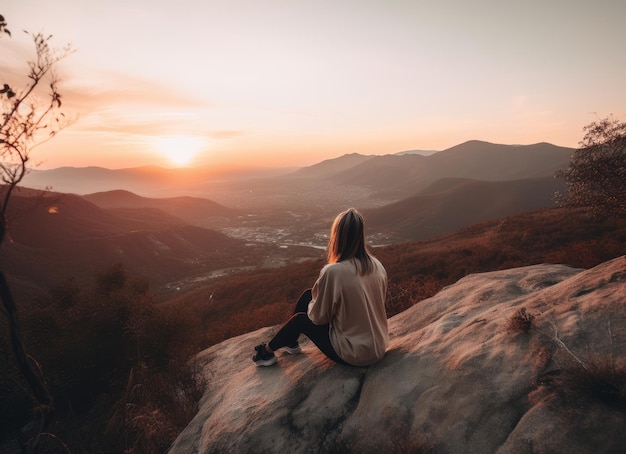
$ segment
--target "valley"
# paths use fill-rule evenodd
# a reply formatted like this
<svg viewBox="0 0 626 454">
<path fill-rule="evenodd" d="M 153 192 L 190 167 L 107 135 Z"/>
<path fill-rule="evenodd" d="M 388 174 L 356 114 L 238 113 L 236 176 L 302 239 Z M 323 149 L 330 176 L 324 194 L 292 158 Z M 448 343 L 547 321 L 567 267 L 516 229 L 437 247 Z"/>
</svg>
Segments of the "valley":
<svg viewBox="0 0 626 454">
<path fill-rule="evenodd" d="M 24 181 L 31 186 L 16 195 L 10 211 L 10 236 L 0 260 L 20 294 L 31 295 L 70 277 L 85 281 L 113 263 L 122 263 L 131 272 L 148 278 L 159 300 L 192 290 L 226 276 L 259 268 L 274 268 L 324 257 L 330 226 L 336 214 L 351 206 L 359 209 L 367 219 L 366 233 L 371 246 L 391 245 L 432 238 L 472 224 L 554 206 L 553 193 L 563 187 L 553 177 L 554 171 L 567 165 L 572 150 L 545 144 L 511 146 L 472 141 L 428 156 L 416 154 L 374 156 L 346 155 L 297 170 L 212 176 L 209 169 L 168 169 L 150 168 L 113 170 L 69 168 L 34 172 Z M 52 186 L 54 192 L 39 189 Z"/>
</svg>

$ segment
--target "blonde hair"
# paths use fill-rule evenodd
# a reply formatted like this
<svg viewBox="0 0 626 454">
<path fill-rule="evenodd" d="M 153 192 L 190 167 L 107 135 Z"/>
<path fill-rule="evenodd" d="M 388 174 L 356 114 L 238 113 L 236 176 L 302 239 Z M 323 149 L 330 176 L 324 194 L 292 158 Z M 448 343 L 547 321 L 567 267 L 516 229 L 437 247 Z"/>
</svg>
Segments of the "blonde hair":
<svg viewBox="0 0 626 454">
<path fill-rule="evenodd" d="M 328 246 L 328 263 L 335 263 L 346 260 L 354 260 L 358 273 L 362 275 L 370 273 L 373 269 L 373 265 L 370 254 L 365 244 L 364 225 L 364 220 L 361 214 L 355 208 L 350 208 L 337 216 L 332 224 Z"/>
</svg>

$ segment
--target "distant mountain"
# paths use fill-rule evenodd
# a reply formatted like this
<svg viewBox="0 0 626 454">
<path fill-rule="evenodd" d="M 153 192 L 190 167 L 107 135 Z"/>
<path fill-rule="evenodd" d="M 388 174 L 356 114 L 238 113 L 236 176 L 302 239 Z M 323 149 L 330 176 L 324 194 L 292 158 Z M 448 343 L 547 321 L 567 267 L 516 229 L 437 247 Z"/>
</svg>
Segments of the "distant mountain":
<svg viewBox="0 0 626 454">
<path fill-rule="evenodd" d="M 543 143 L 531 145 L 501 145 L 478 141 L 472 141 L 438 152 L 430 156 L 414 155 L 390 155 L 375 157 L 334 176 L 338 180 L 346 184 L 366 186 L 395 198 L 407 197 L 426 187 L 430 184 L 442 178 L 464 178 L 489 181 L 503 181 L 552 176 L 556 170 L 567 167 L 574 149 Z"/>
<path fill-rule="evenodd" d="M 432 156 L 433 170 L 441 172 L 448 172 L 450 176 L 454 176 L 484 180 L 499 181 L 527 178 L 537 178 L 547 176 L 553 176 L 556 170 L 566 167 L 575 149 L 557 146 L 547 143 L 539 143 L 531 145 L 501 145 L 478 141 L 470 141 L 445 150 Z M 454 169 L 455 176 L 449 169 Z"/>
<path fill-rule="evenodd" d="M 201 226 L 215 226 L 219 218 L 228 218 L 240 214 L 237 210 L 231 209 L 207 199 L 185 196 L 158 199 L 143 197 L 125 190 L 115 190 L 113 191 L 101 192 L 85 195 L 84 199 L 102 208 L 109 209 L 143 209 L 147 208 L 159 210 L 182 219 L 188 223 Z"/>
<path fill-rule="evenodd" d="M 403 151 L 394 153 L 395 155 L 416 154 L 425 156 L 429 156 L 433 154 L 438 152 L 438 150 L 405 150 L 407 151 Z"/>
<path fill-rule="evenodd" d="M 379 191 L 386 190 L 390 188 L 394 188 L 407 182 L 415 181 L 417 169 L 428 168 L 428 160 L 432 158 L 416 154 L 406 154 L 402 155 L 386 155 L 374 157 L 340 173 L 335 174 L 332 178 L 336 181 L 348 185 L 368 187 Z M 410 194 L 402 194 L 406 196 Z"/>
<path fill-rule="evenodd" d="M 368 223 L 370 233 L 406 240 L 421 240 L 450 232 L 456 229 L 477 223 L 510 216 L 541 208 L 554 207 L 553 194 L 558 190 L 564 190 L 564 183 L 551 177 L 498 182 L 492 182 L 452 178 L 439 180 L 413 196 L 379 208 L 363 210 Z"/>
<path fill-rule="evenodd" d="M 156 166 L 144 166 L 135 168 L 117 169 L 113 170 L 100 167 L 64 167 L 47 170 L 32 169 L 21 182 L 23 186 L 41 190 L 51 188 L 55 191 L 64 193 L 87 194 L 122 189 L 147 197 L 169 197 L 187 195 L 195 195 L 206 192 L 206 186 L 215 181 L 234 180 L 253 178 L 264 178 L 289 173 L 293 169 L 272 169 L 240 166 L 236 168 L 212 168 L 208 167 L 186 168 L 164 168 Z"/>
<path fill-rule="evenodd" d="M 347 154 L 336 158 L 325 160 L 317 164 L 299 169 L 299 170 L 294 173 L 299 176 L 322 178 L 328 178 L 332 177 L 340 172 L 345 171 L 354 167 L 373 158 L 375 156 L 368 156 L 355 153 Z"/>
<path fill-rule="evenodd" d="M 100 167 L 63 167 L 47 170 L 32 170 L 23 180 L 23 186 L 30 187 L 37 189 L 52 188 L 55 192 L 83 194 L 114 189 L 122 189 L 141 192 L 145 186 L 158 184 L 167 185 L 175 174 L 169 170 L 157 167 L 147 166 L 134 168 L 113 170 Z"/>
<path fill-rule="evenodd" d="M 69 194 L 49 194 L 45 196 L 33 197 L 15 196 L 11 198 L 8 235 L 2 246 L 0 265 L 20 291 L 29 292 L 53 284 L 70 276 L 80 279 L 90 279 L 104 268 L 116 263 L 122 263 L 135 275 L 145 276 L 157 287 L 179 279 L 209 272 L 216 269 L 240 266 L 242 257 L 251 255 L 251 251 L 242 240 L 234 239 L 212 230 L 189 225 L 181 219 L 154 208 L 105 210 L 78 196 Z"/>
<path fill-rule="evenodd" d="M 377 156 L 354 153 L 323 161 L 296 171 L 273 169 L 222 170 L 209 168 L 167 169 L 152 167 L 112 170 L 97 167 L 79 168 L 63 168 L 41 171 L 32 171 L 23 182 L 23 186 L 42 189 L 51 186 L 57 192 L 83 194 L 123 190 L 145 197 L 162 199 L 183 196 L 190 196 L 208 199 L 230 207 L 245 209 L 251 212 L 270 209 L 291 210 L 294 205 L 330 207 L 360 204 L 364 200 L 371 200 L 371 206 L 407 198 L 441 178 L 463 178 L 488 181 L 503 181 L 552 176 L 555 171 L 566 167 L 574 150 L 545 143 L 530 145 L 502 145 L 478 141 L 470 141 L 432 154 L 416 150 Z"/>
</svg>

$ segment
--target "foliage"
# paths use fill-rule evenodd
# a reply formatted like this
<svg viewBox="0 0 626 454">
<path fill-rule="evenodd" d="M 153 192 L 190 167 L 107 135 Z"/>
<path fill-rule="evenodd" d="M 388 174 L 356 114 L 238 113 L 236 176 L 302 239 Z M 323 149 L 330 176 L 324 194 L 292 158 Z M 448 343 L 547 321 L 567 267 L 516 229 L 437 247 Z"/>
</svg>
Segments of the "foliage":
<svg viewBox="0 0 626 454">
<path fill-rule="evenodd" d="M 201 397 L 206 383 L 199 369 L 189 366 L 183 366 L 177 361 L 173 359 L 173 365 L 165 372 L 154 373 L 144 362 L 131 369 L 125 392 L 113 407 L 112 416 L 106 424 L 107 444 L 108 449 L 117 452 L 136 453 L 151 453 L 166 452 L 175 437 L 197 412 L 197 403 Z"/>
<path fill-rule="evenodd" d="M 623 254 L 626 249 L 626 218 L 609 218 L 598 220 L 582 209 L 553 208 L 528 213 L 510 218 L 474 225 L 451 234 L 424 241 L 375 248 L 373 252 L 386 267 L 389 278 L 387 301 L 387 316 L 392 316 L 435 294 L 444 287 L 471 273 L 485 272 L 542 263 L 560 263 L 579 268 L 589 268 Z M 171 318 L 184 319 L 188 327 L 180 338 L 181 343 L 195 345 L 198 351 L 225 339 L 264 327 L 282 323 L 289 315 L 300 293 L 313 284 L 323 263 L 320 259 L 279 268 L 250 271 L 208 282 L 201 288 L 165 302 Z"/>
<path fill-rule="evenodd" d="M 188 361 L 195 350 L 182 346 L 179 334 L 189 329 L 184 317 L 170 318 L 168 311 L 156 304 L 145 279 L 130 276 L 121 265 L 116 264 L 98 274 L 92 287 L 80 286 L 74 279 L 69 279 L 52 288 L 21 313 L 26 334 L 25 343 L 34 356 L 39 357 L 54 401 L 57 418 L 50 430 L 74 452 L 163 452 L 196 412 L 196 405 L 205 386 L 201 371 Z M 6 407 L 1 408 L 0 419 L 13 436 L 29 419 L 28 402 L 15 384 L 22 381 L 14 369 L 0 371 L 0 382 L 10 397 Z M 0 352 L 7 349 L 6 338 L 0 345 Z M 51 446 L 51 440 L 45 440 L 44 449 Z"/>
<path fill-rule="evenodd" d="M 263 327 L 280 323 L 292 312 L 294 304 L 304 289 L 311 287 L 324 263 L 320 260 L 312 260 L 280 268 L 262 269 L 242 273 L 208 282 L 200 289 L 188 293 L 164 303 L 164 309 L 168 311 L 168 317 L 184 320 L 189 328 L 179 335 L 181 340 L 188 339 L 188 343 L 200 349 L 220 342 L 231 337 Z"/>
<path fill-rule="evenodd" d="M 564 206 L 578 206 L 587 207 L 599 214 L 611 214 L 626 215 L 626 123 L 610 117 L 593 122 L 584 128 L 586 132 L 578 150 L 573 154 L 568 168 L 557 172 L 556 177 L 565 180 L 567 187 L 567 194 L 557 194 L 557 200 Z"/>
</svg>

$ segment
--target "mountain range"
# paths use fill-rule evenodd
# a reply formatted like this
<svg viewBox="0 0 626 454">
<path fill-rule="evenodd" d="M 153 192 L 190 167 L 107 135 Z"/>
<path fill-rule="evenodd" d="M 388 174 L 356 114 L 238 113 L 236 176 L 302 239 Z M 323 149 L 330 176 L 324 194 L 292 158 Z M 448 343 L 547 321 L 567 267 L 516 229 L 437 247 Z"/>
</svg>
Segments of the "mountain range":
<svg viewBox="0 0 626 454">
<path fill-rule="evenodd" d="M 566 167 L 574 150 L 570 148 L 560 147 L 547 143 L 540 143 L 532 145 L 502 145 L 479 141 L 470 141 L 427 156 L 412 154 L 376 156 L 372 157 L 348 155 L 300 170 L 300 174 L 336 180 L 345 184 L 360 185 L 372 188 L 384 194 L 398 198 L 409 197 L 437 180 L 444 178 L 463 178 L 490 181 L 504 181 L 553 176 L 555 171 Z M 349 167 L 346 163 L 356 163 Z"/>
<path fill-rule="evenodd" d="M 269 197 L 284 195 L 284 186 L 298 183 L 310 190 L 309 183 L 314 180 L 318 189 L 320 185 L 361 187 L 374 191 L 375 198 L 393 202 L 413 195 L 441 178 L 462 178 L 490 181 L 503 181 L 552 176 L 556 170 L 566 167 L 574 149 L 543 143 L 528 145 L 503 145 L 474 140 L 425 156 L 421 154 L 390 154 L 377 156 L 354 153 L 331 159 L 293 171 L 286 169 L 267 169 L 253 173 L 248 169 L 245 174 L 232 172 L 227 175 L 217 174 L 209 169 L 165 169 L 154 167 L 112 170 L 92 167 L 84 168 L 67 167 L 48 170 L 33 170 L 23 181 L 24 186 L 39 189 L 51 188 L 58 192 L 84 194 L 122 189 L 147 197 L 169 197 L 187 195 L 207 198 L 234 208 L 245 203 L 247 188 L 263 188 L 262 195 Z M 233 203 L 226 203 L 217 199 L 222 192 L 228 192 L 232 195 L 226 199 Z M 233 193 L 238 193 L 238 198 L 232 197 Z"/>
</svg>

